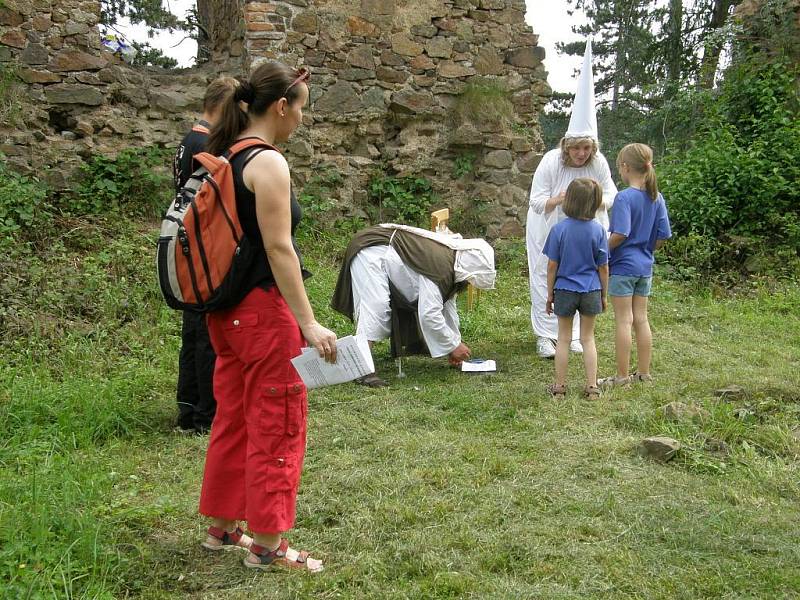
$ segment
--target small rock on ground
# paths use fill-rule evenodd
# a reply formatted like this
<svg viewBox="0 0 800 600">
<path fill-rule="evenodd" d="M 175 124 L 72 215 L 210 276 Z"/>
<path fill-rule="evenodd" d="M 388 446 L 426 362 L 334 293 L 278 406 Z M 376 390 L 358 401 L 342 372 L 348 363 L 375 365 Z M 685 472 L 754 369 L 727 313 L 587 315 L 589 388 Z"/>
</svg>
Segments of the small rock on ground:
<svg viewBox="0 0 800 600">
<path fill-rule="evenodd" d="M 731 399 L 744 397 L 746 394 L 745 390 L 741 386 L 734 384 L 732 384 L 714 391 L 715 396 Z"/>
<path fill-rule="evenodd" d="M 677 421 L 688 418 L 691 419 L 698 417 L 704 419 L 709 417 L 710 413 L 706 410 L 693 404 L 688 405 L 682 402 L 675 401 L 663 406 L 659 409 L 668 420 Z"/>
<path fill-rule="evenodd" d="M 641 456 L 647 457 L 660 462 L 666 462 L 674 458 L 681 446 L 680 442 L 674 439 L 666 437 L 657 436 L 646 438 L 639 444 L 638 451 Z"/>
<path fill-rule="evenodd" d="M 722 455 L 726 455 L 729 454 L 729 447 L 727 443 L 723 440 L 715 438 L 706 438 L 704 446 L 707 451 Z"/>
</svg>

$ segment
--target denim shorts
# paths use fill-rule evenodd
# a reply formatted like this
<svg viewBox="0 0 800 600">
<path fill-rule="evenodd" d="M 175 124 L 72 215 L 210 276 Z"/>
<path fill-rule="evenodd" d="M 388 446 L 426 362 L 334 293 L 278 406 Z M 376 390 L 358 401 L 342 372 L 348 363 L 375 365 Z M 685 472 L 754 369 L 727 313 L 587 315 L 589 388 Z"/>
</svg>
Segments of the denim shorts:
<svg viewBox="0 0 800 600">
<path fill-rule="evenodd" d="M 589 292 L 577 292 L 566 290 L 554 289 L 554 305 L 553 310 L 556 315 L 560 317 L 573 317 L 576 311 L 583 315 L 596 315 L 602 313 L 602 300 L 601 291 L 597 290 Z"/>
<path fill-rule="evenodd" d="M 648 297 L 651 293 L 652 276 L 645 277 L 621 275 L 611 275 L 609 279 L 609 293 L 611 296 L 624 297 L 634 296 L 632 295 Z"/>
</svg>

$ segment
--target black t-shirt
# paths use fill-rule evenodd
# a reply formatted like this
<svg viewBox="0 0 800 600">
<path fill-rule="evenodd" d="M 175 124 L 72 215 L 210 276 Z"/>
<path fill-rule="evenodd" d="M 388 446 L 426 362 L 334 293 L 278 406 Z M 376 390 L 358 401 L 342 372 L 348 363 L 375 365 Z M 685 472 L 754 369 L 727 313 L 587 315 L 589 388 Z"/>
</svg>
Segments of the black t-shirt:
<svg viewBox="0 0 800 600">
<path fill-rule="evenodd" d="M 245 280 L 238 296 L 243 299 L 246 294 L 256 287 L 267 289 L 276 284 L 274 279 L 264 246 L 256 215 L 255 194 L 246 187 L 243 180 L 243 170 L 249 160 L 259 152 L 271 150 L 251 149 L 242 152 L 234 157 L 231 163 L 233 173 L 238 217 L 245 235 L 256 250 L 248 275 Z M 292 244 L 300 262 L 303 279 L 308 278 L 311 274 L 304 269 L 301 255 L 294 238 L 295 231 L 302 217 L 302 209 L 291 189 L 290 195 Z"/>
<path fill-rule="evenodd" d="M 173 174 L 176 193 L 184 186 L 196 168 L 193 161 L 194 155 L 204 150 L 210 127 L 209 123 L 201 119 L 184 138 L 176 151 L 173 162 Z"/>
</svg>

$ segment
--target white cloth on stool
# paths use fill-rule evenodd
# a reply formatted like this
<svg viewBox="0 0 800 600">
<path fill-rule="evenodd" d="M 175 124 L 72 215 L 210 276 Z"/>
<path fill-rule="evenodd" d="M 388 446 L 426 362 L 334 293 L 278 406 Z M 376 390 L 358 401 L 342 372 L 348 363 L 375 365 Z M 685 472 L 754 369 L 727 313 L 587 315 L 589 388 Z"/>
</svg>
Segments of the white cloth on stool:
<svg viewBox="0 0 800 600">
<path fill-rule="evenodd" d="M 550 230 L 555 224 L 567 218 L 560 205 L 545 215 L 545 205 L 547 200 L 563 192 L 574 179 L 586 177 L 596 180 L 603 189 L 603 204 L 597 212 L 596 219 L 607 231 L 609 224 L 608 211 L 612 206 L 617 189 L 612 179 L 608 163 L 600 151 L 588 165 L 578 168 L 564 166 L 560 149 L 554 149 L 545 154 L 535 172 L 531 189 L 527 219 L 526 235 L 531 301 L 531 319 L 534 335 L 557 340 L 558 334 L 558 322 L 555 314 L 546 315 L 547 283 L 547 270 L 548 258 L 541 253 Z M 572 339 L 579 339 L 579 318 L 577 314 L 573 323 L 573 332 Z"/>
<path fill-rule="evenodd" d="M 379 341 L 389 337 L 391 330 L 391 320 L 389 280 L 408 302 L 418 302 L 418 320 L 424 340 L 434 358 L 448 355 L 461 343 L 460 324 L 454 297 L 443 303 L 441 292 L 435 283 L 406 266 L 393 248 L 387 245 L 381 245 L 363 248 L 353 259 L 350 265 L 356 325 L 356 333 L 371 341 Z"/>
</svg>

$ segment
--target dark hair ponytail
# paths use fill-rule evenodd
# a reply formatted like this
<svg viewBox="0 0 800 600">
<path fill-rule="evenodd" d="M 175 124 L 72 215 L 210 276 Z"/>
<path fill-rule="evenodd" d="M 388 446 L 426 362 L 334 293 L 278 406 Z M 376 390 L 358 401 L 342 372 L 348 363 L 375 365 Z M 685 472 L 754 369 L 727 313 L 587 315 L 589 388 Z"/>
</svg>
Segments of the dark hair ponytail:
<svg viewBox="0 0 800 600">
<path fill-rule="evenodd" d="M 248 80 L 239 79 L 239 85 L 234 93 L 229 96 L 222 106 L 220 118 L 212 128 L 206 146 L 208 152 L 217 156 L 225 153 L 250 124 L 250 117 L 263 115 L 274 102 L 285 97 L 290 104 L 298 98 L 298 86 L 293 84 L 301 72 L 279 62 L 264 62 L 255 69 Z M 246 105 L 243 110 L 240 102 Z"/>
</svg>

